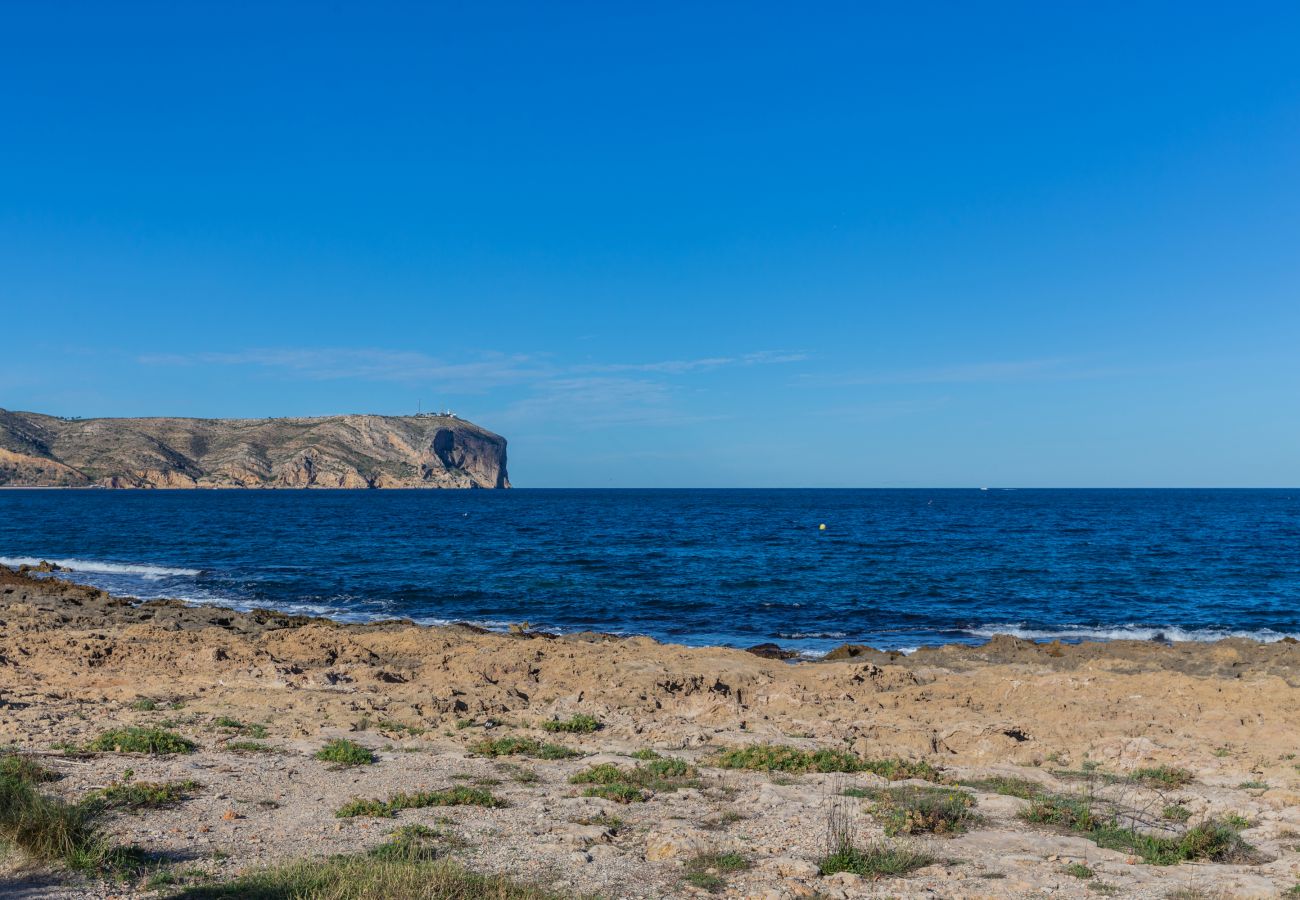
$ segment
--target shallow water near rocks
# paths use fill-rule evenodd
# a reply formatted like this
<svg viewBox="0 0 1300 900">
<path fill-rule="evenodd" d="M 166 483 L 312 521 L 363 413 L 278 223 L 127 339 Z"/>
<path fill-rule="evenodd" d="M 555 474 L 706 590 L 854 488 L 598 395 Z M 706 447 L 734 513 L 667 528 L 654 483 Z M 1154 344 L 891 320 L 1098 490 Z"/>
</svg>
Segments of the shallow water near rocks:
<svg viewBox="0 0 1300 900">
<path fill-rule="evenodd" d="M 775 642 L 814 655 L 847 640 L 893 649 L 948 642 L 979 642 L 998 631 L 1037 639 L 1146 638 L 1205 640 L 1237 634 L 1267 640 L 1300 634 L 1300 490 L 514 490 L 506 491 L 0 491 L 0 564 L 56 560 L 72 579 L 143 598 L 170 597 L 241 607 L 261 606 L 357 621 L 404 616 L 423 622 L 470 621 L 496 628 L 525 621 L 540 629 L 630 632 L 690 644 Z"/>
</svg>

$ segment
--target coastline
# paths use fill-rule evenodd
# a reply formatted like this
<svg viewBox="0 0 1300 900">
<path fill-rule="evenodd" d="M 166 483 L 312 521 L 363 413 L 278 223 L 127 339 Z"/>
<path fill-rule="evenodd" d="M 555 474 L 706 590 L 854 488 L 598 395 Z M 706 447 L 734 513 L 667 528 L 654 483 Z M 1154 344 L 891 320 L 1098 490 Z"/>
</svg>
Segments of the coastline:
<svg viewBox="0 0 1300 900">
<path fill-rule="evenodd" d="M 124 764 L 151 779 L 191 777 L 205 785 L 199 796 L 163 813 L 114 818 L 113 835 L 165 854 L 204 854 L 214 878 L 280 859 L 364 850 L 393 826 L 445 817 L 467 847 L 456 855 L 473 869 L 527 876 L 564 892 L 636 897 L 687 896 L 697 889 L 682 880 L 688 849 L 661 847 L 670 831 L 689 835 L 689 846 L 746 854 L 753 867 L 726 879 L 738 896 L 912 896 L 929 889 L 943 896 L 1094 896 L 1085 883 L 1060 874 L 1065 861 L 1080 860 L 1128 896 L 1162 897 L 1177 887 L 1198 886 L 1240 896 L 1277 896 L 1300 878 L 1300 777 L 1294 758 L 1300 726 L 1300 645 L 1291 639 L 1266 644 L 1241 638 L 1186 644 L 1127 641 L 1041 644 L 1009 637 L 900 654 L 866 649 L 793 664 L 735 649 L 685 646 L 589 633 L 552 636 L 389 621 L 361 625 L 266 611 L 243 612 L 167 601 L 132 601 L 56 578 L 35 578 L 0 567 L 0 742 L 30 750 L 65 776 L 51 788 L 68 797 L 120 777 Z M 1241 834 L 1271 862 L 1156 866 L 1072 834 L 1030 827 L 1018 818 L 1026 800 L 974 790 L 984 824 L 952 837 L 920 837 L 947 860 L 904 877 L 858 882 L 814 872 L 833 775 L 734 771 L 711 764 L 721 750 L 757 744 L 840 749 L 863 759 L 901 759 L 936 767 L 948 782 L 1013 775 L 1064 791 L 1075 784 L 1068 772 L 1126 773 L 1159 765 L 1187 771 L 1190 780 L 1172 793 L 1194 821 L 1231 813 L 1251 824 Z M 624 754 L 650 749 L 698 768 L 698 784 L 627 806 L 583 795 L 568 779 L 593 763 L 636 764 Z M 339 820 L 333 812 L 351 797 L 381 795 L 416 784 L 455 785 L 460 777 L 499 781 L 500 809 L 421 810 L 392 821 Z M 185 757 L 61 756 L 58 746 L 83 746 L 107 728 L 166 723 L 200 747 Z M 478 741 L 505 735 L 554 740 L 588 756 L 571 760 L 490 759 L 472 751 Z M 335 773 L 310 758 L 326 739 L 352 739 L 376 752 L 378 764 Z M 233 737 L 219 720 L 258 724 L 278 754 L 264 758 L 228 749 Z M 547 736 L 541 722 L 591 714 L 602 726 L 591 734 Z M 97 896 L 98 886 L 69 878 L 52 896 Z M 612 835 L 576 823 L 618 814 L 628 825 Z M 863 790 L 884 782 L 874 774 L 844 775 Z M 525 767 L 537 780 L 513 781 L 502 764 Z M 863 812 L 862 833 L 880 835 L 878 818 Z M 21 884 L 21 868 L 0 875 Z"/>
</svg>

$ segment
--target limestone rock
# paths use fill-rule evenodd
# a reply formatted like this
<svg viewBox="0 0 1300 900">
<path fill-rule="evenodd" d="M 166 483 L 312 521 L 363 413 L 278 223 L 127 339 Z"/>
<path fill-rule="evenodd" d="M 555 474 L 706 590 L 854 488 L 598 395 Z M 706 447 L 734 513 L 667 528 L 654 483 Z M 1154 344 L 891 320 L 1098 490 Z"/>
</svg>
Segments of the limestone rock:
<svg viewBox="0 0 1300 900">
<path fill-rule="evenodd" d="M 810 878 L 815 877 L 820 873 L 817 865 L 809 861 L 786 856 L 780 856 L 766 861 L 764 867 L 772 870 L 779 876 L 789 878 Z"/>
<path fill-rule="evenodd" d="M 578 847 L 587 848 L 591 845 L 609 842 L 613 837 L 607 828 L 597 825 L 585 825 L 570 823 L 562 823 L 553 826 L 551 830 L 561 841 Z"/>
<path fill-rule="evenodd" d="M 684 828 L 669 830 L 654 830 L 647 836 L 645 859 L 649 861 L 661 861 L 708 852 L 710 848 L 710 841 L 707 834 L 697 829 Z"/>
<path fill-rule="evenodd" d="M 421 487 L 508 488 L 505 439 L 456 416 L 394 416 L 360 415 L 242 420 L 169 418 L 70 419 L 0 409 L 0 485 L 37 486 L 98 486 L 118 488 L 402 488 Z"/>
</svg>

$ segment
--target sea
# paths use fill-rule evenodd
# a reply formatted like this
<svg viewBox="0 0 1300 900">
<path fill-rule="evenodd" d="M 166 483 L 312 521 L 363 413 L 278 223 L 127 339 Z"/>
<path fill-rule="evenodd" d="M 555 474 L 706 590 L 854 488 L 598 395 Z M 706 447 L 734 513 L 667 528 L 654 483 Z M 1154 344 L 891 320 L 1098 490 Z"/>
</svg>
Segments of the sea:
<svg viewBox="0 0 1300 900">
<path fill-rule="evenodd" d="M 1037 640 L 1147 639 L 1178 642 L 1241 636 L 1267 641 L 1300 636 L 1300 490 L 1043 490 L 1039 489 L 827 490 L 187 491 L 11 490 L 0 490 L 0 563 L 11 565 L 49 560 L 72 571 L 64 576 L 131 596 L 311 614 L 352 622 L 400 618 L 428 624 L 469 622 L 495 630 L 518 624 L 555 632 L 590 630 L 690 644 L 744 647 L 771 642 L 813 658 L 846 641 L 909 652 L 924 645 L 981 642 L 999 632 Z"/>
</svg>

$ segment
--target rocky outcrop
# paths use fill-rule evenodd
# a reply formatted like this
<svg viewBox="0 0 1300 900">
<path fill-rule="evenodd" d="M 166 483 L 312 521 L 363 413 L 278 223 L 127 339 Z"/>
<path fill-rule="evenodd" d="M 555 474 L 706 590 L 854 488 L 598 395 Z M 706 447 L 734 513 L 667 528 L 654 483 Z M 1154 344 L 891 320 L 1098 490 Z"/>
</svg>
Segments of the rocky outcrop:
<svg viewBox="0 0 1300 900">
<path fill-rule="evenodd" d="M 350 415 L 312 418 L 243 419 L 141 418 L 65 419 L 35 413 L 0 411 L 0 485 L 52 487 L 181 488 L 508 488 L 505 439 L 465 420 L 450 416 L 405 416 Z"/>
</svg>

